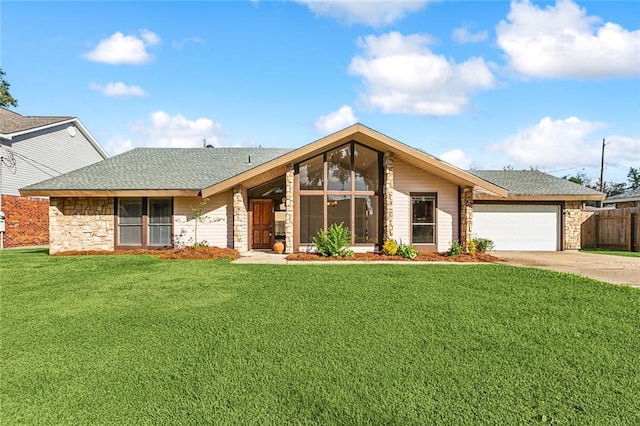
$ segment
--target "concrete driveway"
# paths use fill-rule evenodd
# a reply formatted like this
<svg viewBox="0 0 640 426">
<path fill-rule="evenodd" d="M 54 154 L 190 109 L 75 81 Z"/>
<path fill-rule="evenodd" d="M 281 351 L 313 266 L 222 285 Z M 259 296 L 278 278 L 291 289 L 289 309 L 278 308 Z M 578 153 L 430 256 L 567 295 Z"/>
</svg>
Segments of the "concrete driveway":
<svg viewBox="0 0 640 426">
<path fill-rule="evenodd" d="M 494 252 L 493 254 L 511 265 L 533 267 L 580 275 L 606 282 L 617 284 L 625 284 L 640 288 L 640 257 L 628 257 L 596 254 L 576 251 L 565 251 L 561 252 Z"/>
</svg>

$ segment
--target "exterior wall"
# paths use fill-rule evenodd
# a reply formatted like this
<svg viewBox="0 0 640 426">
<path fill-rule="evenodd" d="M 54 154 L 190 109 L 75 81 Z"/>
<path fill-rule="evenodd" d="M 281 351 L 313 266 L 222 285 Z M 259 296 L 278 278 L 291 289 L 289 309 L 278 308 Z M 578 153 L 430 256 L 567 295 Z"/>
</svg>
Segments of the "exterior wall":
<svg viewBox="0 0 640 426">
<path fill-rule="evenodd" d="M 393 238 L 404 243 L 410 243 L 411 213 L 411 202 L 410 193 L 422 192 L 437 193 L 437 214 L 436 247 L 437 251 L 445 251 L 449 248 L 451 241 L 458 240 L 458 186 L 450 182 L 396 159 L 393 165 L 394 171 L 393 175 L 394 183 L 392 202 L 393 206 Z"/>
<path fill-rule="evenodd" d="M 197 236 L 198 242 L 206 241 L 209 246 L 233 248 L 233 210 L 232 191 L 222 193 L 211 196 L 203 208 L 204 216 L 197 225 Z M 198 197 L 174 197 L 174 235 L 173 240 L 176 247 L 189 246 L 195 244 L 195 228 L 196 222 L 193 218 L 193 208 L 200 208 L 200 204 L 203 200 Z"/>
<path fill-rule="evenodd" d="M 6 157 L 12 153 L 16 163 L 15 174 L 8 172 L 5 164 L 2 177 L 2 193 L 5 194 L 18 196 L 20 188 L 78 169 L 102 160 L 103 158 L 79 129 L 75 130 L 75 136 L 71 136 L 67 128 L 73 125 L 65 124 L 15 137 L 9 141 L 3 140 L 0 144 L 0 155 Z"/>
<path fill-rule="evenodd" d="M 114 251 L 114 199 L 110 197 L 89 198 L 85 197 L 54 197 L 50 198 L 49 213 L 50 255 L 67 251 L 89 251 L 93 250 L 108 251 Z"/>
<path fill-rule="evenodd" d="M 394 229 L 393 226 L 393 199 L 394 179 L 393 158 L 393 154 L 387 150 L 384 155 L 383 163 L 384 171 L 383 202 L 384 200 L 383 213 L 383 241 L 393 238 Z"/>
<path fill-rule="evenodd" d="M 286 199 L 285 210 L 286 208 L 285 217 L 285 253 L 289 254 L 294 252 L 294 183 L 295 177 L 293 164 L 288 164 L 285 180 L 285 193 Z"/>
<path fill-rule="evenodd" d="M 241 186 L 233 187 L 233 248 L 241 253 L 249 251 L 249 244 L 248 237 L 249 233 L 248 202 L 247 190 Z"/>
<path fill-rule="evenodd" d="M 562 250 L 577 250 L 581 249 L 581 231 L 582 225 L 594 212 L 583 211 L 582 206 L 580 201 L 566 201 L 563 211 L 562 223 L 563 229 L 563 239 Z"/>
<path fill-rule="evenodd" d="M 45 198 L 11 196 L 3 195 L 1 210 L 5 213 L 6 219 L 6 231 L 4 237 L 4 247 L 14 247 L 38 245 L 49 245 L 49 200 Z"/>
</svg>

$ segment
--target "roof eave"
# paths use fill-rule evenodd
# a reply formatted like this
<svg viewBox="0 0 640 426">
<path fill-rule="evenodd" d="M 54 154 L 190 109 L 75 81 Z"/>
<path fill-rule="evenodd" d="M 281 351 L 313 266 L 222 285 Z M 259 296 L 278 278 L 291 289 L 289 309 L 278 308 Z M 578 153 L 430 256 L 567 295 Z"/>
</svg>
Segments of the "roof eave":
<svg viewBox="0 0 640 426">
<path fill-rule="evenodd" d="M 601 201 L 605 199 L 606 194 L 591 194 L 589 195 L 573 194 L 509 194 L 506 200 L 511 201 Z M 475 200 L 482 201 L 503 200 L 505 199 L 488 194 L 474 193 L 473 198 Z"/>
<path fill-rule="evenodd" d="M 179 196 L 184 197 L 198 197 L 200 191 L 196 189 L 147 190 L 143 189 L 127 190 L 116 190 L 112 189 L 108 190 L 74 190 L 66 189 L 62 190 L 58 189 L 20 189 L 20 195 L 26 196 L 61 197 L 150 197 L 175 197 Z"/>
</svg>

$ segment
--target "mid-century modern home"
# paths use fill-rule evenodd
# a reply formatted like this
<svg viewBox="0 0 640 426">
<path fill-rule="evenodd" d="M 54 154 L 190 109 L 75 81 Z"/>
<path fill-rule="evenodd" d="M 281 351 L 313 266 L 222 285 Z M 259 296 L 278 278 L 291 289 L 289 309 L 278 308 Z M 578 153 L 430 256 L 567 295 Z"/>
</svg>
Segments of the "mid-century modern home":
<svg viewBox="0 0 640 426">
<path fill-rule="evenodd" d="M 362 125 L 356 124 L 297 149 L 247 148 L 138 148 L 90 166 L 23 188 L 22 195 L 50 196 L 50 252 L 147 248 L 188 245 L 205 240 L 210 245 L 234 248 L 241 252 L 272 247 L 274 241 L 284 241 L 287 253 L 310 250 L 313 236 L 334 223 L 344 223 L 352 232 L 352 248 L 357 251 L 376 251 L 389 237 L 423 251 L 447 251 L 452 241 L 466 241 L 476 236 L 494 239 L 497 250 L 559 250 L 580 248 L 581 201 L 604 199 L 604 194 L 537 171 L 465 171 Z"/>
<path fill-rule="evenodd" d="M 110 156 L 104 150 L 76 117 L 62 116 L 24 116 L 4 108 L 0 108 L 0 192 L 2 196 L 0 209 L 6 217 L 5 233 L 3 242 L 5 247 L 13 247 L 29 245 L 46 245 L 49 241 L 48 200 L 36 197 L 20 197 L 19 188 L 104 160 Z"/>
</svg>

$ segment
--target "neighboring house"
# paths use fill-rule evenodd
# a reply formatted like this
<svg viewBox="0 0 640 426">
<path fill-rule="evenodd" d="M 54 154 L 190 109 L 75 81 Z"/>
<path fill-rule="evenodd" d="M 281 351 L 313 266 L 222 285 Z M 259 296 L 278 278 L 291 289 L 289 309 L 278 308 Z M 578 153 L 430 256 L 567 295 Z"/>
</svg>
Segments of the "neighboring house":
<svg viewBox="0 0 640 426">
<path fill-rule="evenodd" d="M 45 245 L 49 243 L 49 228 L 48 217 L 49 203 L 47 199 L 20 196 L 19 189 L 24 187 L 94 163 L 108 158 L 107 154 L 83 126 L 78 119 L 73 117 L 24 116 L 0 107 L 0 194 L 2 195 L 0 209 L 6 217 L 6 232 L 4 236 L 4 247 L 12 247 L 30 245 Z"/>
<path fill-rule="evenodd" d="M 640 207 L 640 189 L 632 189 L 620 194 L 608 197 L 604 201 L 604 207 L 622 208 L 633 207 Z"/>
<path fill-rule="evenodd" d="M 579 200 L 603 199 L 605 195 L 594 191 L 586 192 L 578 185 L 562 188 L 555 194 L 550 183 L 541 192 L 536 186 L 531 194 L 510 194 L 504 182 L 498 184 L 457 168 L 421 151 L 408 146 L 360 124 L 356 124 L 295 150 L 260 148 L 139 148 L 85 168 L 21 189 L 23 195 L 50 196 L 50 253 L 74 250 L 106 250 L 190 245 L 196 241 L 194 212 L 205 200 L 204 215 L 198 224 L 198 241 L 206 240 L 210 245 L 235 248 L 241 252 L 254 249 L 269 249 L 276 240 L 284 240 L 286 252 L 310 250 L 314 234 L 334 223 L 344 222 L 352 231 L 352 248 L 358 252 L 378 249 L 386 239 L 393 238 L 424 251 L 446 251 L 453 241 L 467 241 L 477 232 L 473 227 L 475 201 L 519 205 L 530 200 L 541 205 L 552 203 L 558 211 L 557 245 L 548 249 L 554 250 L 579 248 L 580 223 L 570 218 L 581 215 Z M 563 235 L 576 233 L 577 239 L 562 239 Z M 543 174 L 549 182 L 562 180 Z M 516 221 L 529 213 L 521 212 Z M 541 249 L 533 245 L 527 249 Z"/>
</svg>

